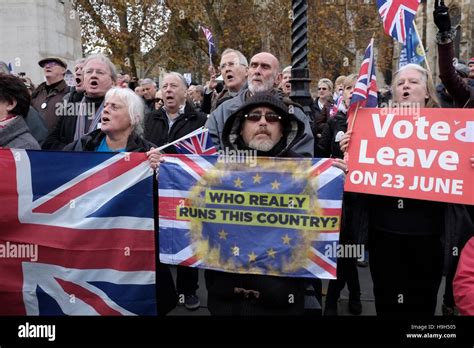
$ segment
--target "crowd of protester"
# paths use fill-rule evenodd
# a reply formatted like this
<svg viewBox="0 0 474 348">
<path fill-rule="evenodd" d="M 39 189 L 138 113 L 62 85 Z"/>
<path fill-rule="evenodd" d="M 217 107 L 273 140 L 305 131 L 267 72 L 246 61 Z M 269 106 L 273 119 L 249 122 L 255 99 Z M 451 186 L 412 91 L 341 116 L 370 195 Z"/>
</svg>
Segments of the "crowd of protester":
<svg viewBox="0 0 474 348">
<path fill-rule="evenodd" d="M 227 49 L 222 53 L 218 68 L 210 67 L 208 81 L 202 85 L 190 84 L 179 72 L 168 72 L 159 82 L 152 78 L 138 79 L 117 71 L 108 57 L 98 54 L 77 60 L 73 68 L 76 84 L 70 88 L 63 79 L 68 65 L 60 57 L 48 57 L 37 62 L 43 70 L 45 81 L 36 87 L 28 77 L 0 73 L 0 147 L 13 148 L 74 151 L 147 152 L 152 168 L 156 169 L 162 160 L 157 148 L 173 141 L 203 126 L 207 127 L 217 149 L 255 149 L 258 156 L 285 157 L 329 157 L 339 159 L 337 165 L 346 170 L 344 159 L 352 133 L 348 131 L 347 112 L 358 75 L 319 78 L 310 114 L 305 114 L 302 107 L 291 100 L 291 66 L 281 67 L 279 59 L 269 52 L 259 52 L 248 59 L 239 50 Z M 384 196 L 345 193 L 343 200 L 343 220 L 340 236 L 340 244 L 364 244 L 369 251 L 369 262 L 377 314 L 387 316 L 434 315 L 437 303 L 437 295 L 443 275 L 447 278 L 443 302 L 443 315 L 463 314 L 474 315 L 474 278 L 473 255 L 474 214 L 472 206 Z M 175 287 L 167 265 L 157 265 L 160 313 L 167 313 L 177 305 L 179 295 L 183 295 L 186 308 L 193 311 L 201 306 L 196 292 L 199 286 L 207 286 L 208 307 L 212 315 L 304 314 L 305 292 L 312 286 L 321 301 L 321 281 L 308 282 L 301 279 L 253 275 L 240 275 L 215 271 L 205 271 L 205 284 L 199 284 L 197 268 L 178 266 Z M 448 16 L 437 8 L 434 14 L 439 33 L 437 38 L 441 84 L 435 87 L 429 77 L 430 72 L 418 65 L 409 64 L 394 73 L 392 86 L 379 93 L 379 106 L 390 100 L 403 106 L 411 107 L 474 108 L 474 58 L 454 63 L 453 35 Z M 349 290 L 349 312 L 355 315 L 363 313 L 356 257 L 338 258 L 337 279 L 329 282 L 324 310 L 324 315 L 337 315 L 340 292 L 347 283 Z M 449 252 L 454 247 L 463 250 L 460 257 Z M 290 305 L 287 300 L 289 294 L 296 296 Z M 170 147 L 162 152 L 173 152 Z"/>
</svg>

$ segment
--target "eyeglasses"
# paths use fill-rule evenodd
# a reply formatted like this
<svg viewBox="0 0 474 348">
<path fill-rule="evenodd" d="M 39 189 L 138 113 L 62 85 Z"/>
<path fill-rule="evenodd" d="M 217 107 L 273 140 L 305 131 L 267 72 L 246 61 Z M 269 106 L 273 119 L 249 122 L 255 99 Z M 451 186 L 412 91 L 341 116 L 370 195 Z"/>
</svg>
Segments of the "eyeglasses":
<svg viewBox="0 0 474 348">
<path fill-rule="evenodd" d="M 153 101 L 155 103 L 160 103 L 158 102 L 164 103 L 163 99 L 159 98 L 154 98 Z"/>
<path fill-rule="evenodd" d="M 234 66 L 241 65 L 239 64 L 241 63 L 232 61 L 227 63 L 222 63 L 219 68 L 222 70 L 226 68 L 226 67 L 233 68 Z"/>
<path fill-rule="evenodd" d="M 323 87 L 319 87 L 318 90 L 327 90 L 327 88 Z"/>
<path fill-rule="evenodd" d="M 260 121 L 261 117 L 264 116 L 266 121 L 269 123 L 273 123 L 277 122 L 281 120 L 281 116 L 278 115 L 274 113 L 270 113 L 262 114 L 255 112 L 251 112 L 251 113 L 244 115 L 245 119 L 246 119 L 252 122 L 256 122 Z"/>
<path fill-rule="evenodd" d="M 102 76 L 107 74 L 108 73 L 104 71 L 99 69 L 86 69 L 88 70 L 84 71 L 84 75 L 92 75 L 95 71 L 96 75 Z"/>
</svg>

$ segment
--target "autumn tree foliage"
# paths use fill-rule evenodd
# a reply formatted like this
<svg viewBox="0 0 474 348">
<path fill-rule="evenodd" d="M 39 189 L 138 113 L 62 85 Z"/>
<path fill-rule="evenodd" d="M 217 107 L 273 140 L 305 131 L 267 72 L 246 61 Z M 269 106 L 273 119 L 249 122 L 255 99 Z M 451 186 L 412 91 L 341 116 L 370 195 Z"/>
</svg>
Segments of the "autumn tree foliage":
<svg viewBox="0 0 474 348">
<path fill-rule="evenodd" d="M 249 58 L 260 51 L 269 51 L 280 59 L 282 67 L 291 64 L 291 24 L 292 20 L 291 1 L 286 0 L 118 0 L 78 0 L 85 47 L 101 47 L 108 50 L 122 69 L 140 75 L 157 75 L 157 65 L 171 71 L 192 72 L 194 81 L 201 82 L 206 81 L 209 61 L 207 42 L 200 26 L 210 28 L 219 54 L 212 57 L 213 64 L 217 66 L 223 49 L 230 47 L 241 51 Z M 378 51 L 378 68 L 383 72 L 390 72 L 392 61 L 393 41 L 384 35 L 374 0 L 343 1 L 335 0 L 309 0 L 308 5 L 308 25 L 310 77 L 315 81 L 323 77 L 334 78 L 341 74 L 347 74 L 358 71 L 361 57 L 371 37 L 375 34 Z"/>
<path fill-rule="evenodd" d="M 120 70 L 137 76 L 141 72 L 145 74 L 160 62 L 160 41 L 167 26 L 169 12 L 165 7 L 155 0 L 75 0 L 75 6 L 80 16 L 84 54 L 107 52 Z"/>
<path fill-rule="evenodd" d="M 226 48 L 233 48 L 239 50 L 248 57 L 264 50 L 272 52 L 283 61 L 290 62 L 290 32 L 291 28 L 290 3 L 286 0 L 260 1 L 249 0 L 233 1 L 201 0 L 170 0 L 165 2 L 171 13 L 169 28 L 163 41 L 165 50 L 172 52 L 166 65 L 169 69 L 183 69 L 194 72 L 200 77 L 207 77 L 207 68 L 209 63 L 207 42 L 199 26 L 204 26 L 211 29 L 219 54 Z M 213 64 L 218 65 L 220 56 L 213 57 Z"/>
</svg>

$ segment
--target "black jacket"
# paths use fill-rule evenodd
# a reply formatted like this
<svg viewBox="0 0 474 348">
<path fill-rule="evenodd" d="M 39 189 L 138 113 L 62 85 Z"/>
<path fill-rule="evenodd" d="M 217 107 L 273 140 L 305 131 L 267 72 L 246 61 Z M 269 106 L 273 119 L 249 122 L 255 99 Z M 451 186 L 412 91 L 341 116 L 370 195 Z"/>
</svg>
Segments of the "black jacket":
<svg viewBox="0 0 474 348">
<path fill-rule="evenodd" d="M 330 118 L 325 126 L 321 137 L 318 142 L 315 153 L 315 157 L 322 158 L 328 157 L 335 158 L 343 158 L 343 154 L 339 146 L 339 140 L 340 134 L 338 135 L 339 132 L 347 132 L 347 118 L 346 114 L 339 111 L 334 117 Z"/>
<path fill-rule="evenodd" d="M 163 108 L 154 111 L 147 115 L 145 122 L 144 138 L 160 147 L 161 146 L 174 141 L 184 136 L 201 127 L 206 123 L 207 115 L 195 110 L 191 103 L 186 102 L 184 113 L 178 116 L 170 129 L 169 126 L 168 118 Z M 175 153 L 174 148 L 171 146 L 164 149 L 164 153 Z"/>
<path fill-rule="evenodd" d="M 71 143 L 64 147 L 64 151 L 94 151 L 100 144 L 103 139 L 106 135 L 99 129 L 98 129 L 84 136 L 80 139 Z M 125 150 L 128 152 L 145 152 L 149 151 L 152 147 L 156 147 L 155 145 L 146 140 L 139 136 L 133 133 L 129 136 Z"/>
<path fill-rule="evenodd" d="M 58 121 L 54 129 L 48 136 L 42 146 L 43 149 L 52 149 L 61 150 L 68 144 L 74 141 L 75 130 L 78 116 L 75 112 L 78 111 L 80 103 L 83 98 L 83 93 L 74 91 L 70 95 L 67 101 L 68 109 L 73 107 L 74 115 L 70 115 L 59 117 Z M 85 101 L 87 104 L 94 105 L 94 110 L 98 110 L 104 98 L 86 98 Z M 88 105 L 86 109 L 91 109 Z M 94 117 L 94 115 L 89 115 L 90 117 Z"/>
<path fill-rule="evenodd" d="M 445 44 L 438 44 L 439 73 L 439 76 L 446 89 L 453 99 L 457 108 L 474 108 L 474 88 L 465 83 L 458 73 L 456 71 L 452 63 L 455 53 L 454 48 L 454 44 L 452 41 Z"/>
</svg>

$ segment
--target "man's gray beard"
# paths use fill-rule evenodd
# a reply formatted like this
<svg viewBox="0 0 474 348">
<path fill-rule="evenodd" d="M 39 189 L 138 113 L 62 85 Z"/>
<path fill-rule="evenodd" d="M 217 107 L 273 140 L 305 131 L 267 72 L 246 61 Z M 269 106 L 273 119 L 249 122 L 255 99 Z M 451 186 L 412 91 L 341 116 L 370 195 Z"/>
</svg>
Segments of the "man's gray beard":
<svg viewBox="0 0 474 348">
<path fill-rule="evenodd" d="M 267 152 L 271 150 L 276 144 L 273 140 L 269 139 L 261 141 L 260 141 L 256 139 L 253 139 L 249 142 L 248 147 L 259 151 Z"/>
<path fill-rule="evenodd" d="M 251 81 L 248 86 L 249 91 L 253 94 L 261 92 L 267 92 L 271 91 L 274 85 L 275 80 L 273 79 L 272 79 L 268 81 L 263 81 L 263 84 L 255 85 Z"/>
</svg>

